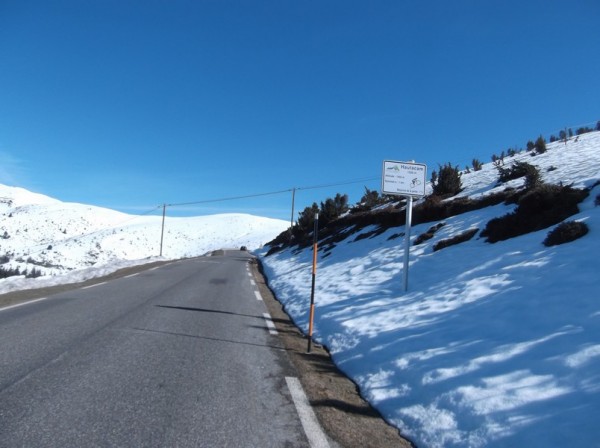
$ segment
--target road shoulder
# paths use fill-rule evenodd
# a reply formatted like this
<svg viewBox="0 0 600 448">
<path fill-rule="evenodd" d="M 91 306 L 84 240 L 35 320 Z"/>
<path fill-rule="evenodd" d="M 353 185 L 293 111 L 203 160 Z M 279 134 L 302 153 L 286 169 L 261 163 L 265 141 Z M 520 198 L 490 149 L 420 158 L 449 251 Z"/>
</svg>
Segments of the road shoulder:
<svg viewBox="0 0 600 448">
<path fill-rule="evenodd" d="M 298 372 L 299 378 L 322 426 L 330 437 L 345 448 L 362 448 L 415 447 L 412 443 L 401 436 L 398 430 L 387 423 L 376 410 L 367 403 L 360 395 L 357 386 L 336 367 L 327 351 L 317 344 L 313 344 L 311 354 L 307 353 L 307 339 L 293 323 L 269 287 L 258 260 L 254 259 L 252 263 L 252 272 L 261 295 L 273 320 L 290 359 Z"/>
</svg>

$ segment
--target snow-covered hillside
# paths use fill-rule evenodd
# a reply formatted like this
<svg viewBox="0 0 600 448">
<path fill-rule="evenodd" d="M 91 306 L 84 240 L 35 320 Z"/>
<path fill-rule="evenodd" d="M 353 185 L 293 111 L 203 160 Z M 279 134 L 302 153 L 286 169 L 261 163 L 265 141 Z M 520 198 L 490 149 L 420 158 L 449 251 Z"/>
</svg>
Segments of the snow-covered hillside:
<svg viewBox="0 0 600 448">
<path fill-rule="evenodd" d="M 355 233 L 337 245 L 326 258 L 321 253 L 317 272 L 315 337 L 330 348 L 337 365 L 357 382 L 363 395 L 391 422 L 420 447 L 494 447 L 600 446 L 600 304 L 600 208 L 595 203 L 600 195 L 600 186 L 596 186 L 571 220 L 585 221 L 590 230 L 586 236 L 571 243 L 546 248 L 542 243 L 550 228 L 493 244 L 480 237 L 434 252 L 433 244 L 473 228 L 483 229 L 488 221 L 512 211 L 517 206 L 502 204 L 448 218 L 432 239 L 411 248 L 409 291 L 403 291 L 402 270 L 404 240 L 388 238 L 404 229 L 394 228 L 371 238 L 357 239 Z M 548 145 L 548 151 L 534 157 L 525 152 L 504 160 L 506 166 L 518 159 L 537 166 L 545 182 L 590 188 L 600 180 L 600 132 L 595 132 Z M 312 256 L 310 248 L 299 252 L 297 247 L 266 256 L 267 247 L 260 252 L 270 284 L 298 325 L 306 331 L 308 324 Z M 489 163 L 480 171 L 463 175 L 464 196 L 486 195 L 508 185 L 497 186 L 498 171 Z M 414 225 L 412 232 L 413 239 L 437 223 Z M 509 186 L 521 187 L 523 179 L 511 181 Z"/>
<path fill-rule="evenodd" d="M 142 216 L 130 215 L 103 208 L 73 203 L 66 203 L 19 188 L 0 185 L 0 255 L 3 269 L 37 270 L 44 274 L 42 278 L 25 280 L 12 277 L 0 281 L 0 292 L 69 280 L 65 274 L 70 272 L 71 278 L 81 279 L 81 270 L 86 270 L 89 276 L 107 272 L 126 265 L 139 263 L 160 255 L 162 219 L 159 209 L 156 216 Z M 214 249 L 247 247 L 251 249 L 258 248 L 289 226 L 287 221 L 241 214 L 223 214 L 217 215 L 187 218 L 166 217 L 163 245 L 163 259 L 173 259 L 202 255 Z"/>
</svg>

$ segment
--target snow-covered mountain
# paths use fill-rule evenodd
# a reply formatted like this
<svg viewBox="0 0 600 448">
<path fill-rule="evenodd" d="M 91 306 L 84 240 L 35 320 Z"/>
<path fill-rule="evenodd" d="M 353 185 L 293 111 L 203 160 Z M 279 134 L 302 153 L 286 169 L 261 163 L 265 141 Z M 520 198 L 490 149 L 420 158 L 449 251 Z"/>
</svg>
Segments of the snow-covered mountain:
<svg viewBox="0 0 600 448">
<path fill-rule="evenodd" d="M 547 152 L 534 156 L 526 151 L 504 160 L 506 167 L 519 160 L 537 166 L 545 182 L 593 189 L 579 207 L 580 212 L 568 219 L 587 223 L 589 233 L 576 241 L 548 248 L 542 244 L 550 228 L 491 244 L 479 235 L 487 222 L 515 210 L 516 204 L 501 204 L 447 218 L 431 239 L 410 248 L 409 291 L 404 292 L 402 279 L 404 240 L 394 237 L 405 230 L 402 226 L 375 233 L 376 225 L 351 233 L 333 249 L 320 252 L 316 283 L 315 337 L 328 346 L 337 365 L 357 382 L 363 395 L 392 423 L 420 447 L 503 447 L 600 446 L 600 260 L 600 131 L 547 145 Z M 312 256 L 311 247 L 299 251 L 297 246 L 267 256 L 268 246 L 259 251 L 270 283 L 294 321 L 306 331 L 308 326 Z M 480 197 L 508 187 L 522 187 L 523 178 L 498 186 L 498 171 L 490 162 L 480 171 L 462 174 L 463 196 Z M 474 239 L 434 252 L 433 245 L 475 228 L 479 229 Z M 413 225 L 411 243 L 438 222 Z"/>
<path fill-rule="evenodd" d="M 42 274 L 42 278 L 25 280 L 11 277 L 0 281 L 0 292 L 49 283 L 51 276 L 54 282 L 67 281 L 66 273 L 86 269 L 88 273 L 113 270 L 126 264 L 141 263 L 160 254 L 162 222 L 161 210 L 154 216 L 144 216 L 130 215 L 104 208 L 74 203 L 67 203 L 19 188 L 0 185 L 0 268 L 32 272 L 34 268 Z M 246 247 L 250 249 L 258 248 L 289 226 L 289 222 L 244 214 L 222 214 L 208 216 L 185 218 L 166 217 L 163 244 L 163 259 L 174 259 L 201 255 L 216 249 Z"/>
</svg>

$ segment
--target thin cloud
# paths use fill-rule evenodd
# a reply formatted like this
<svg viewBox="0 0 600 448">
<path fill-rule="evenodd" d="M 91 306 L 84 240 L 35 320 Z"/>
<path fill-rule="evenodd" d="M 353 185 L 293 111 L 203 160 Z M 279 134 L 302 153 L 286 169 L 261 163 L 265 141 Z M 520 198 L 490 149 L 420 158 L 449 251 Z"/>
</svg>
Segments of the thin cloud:
<svg viewBox="0 0 600 448">
<path fill-rule="evenodd" d="M 12 186 L 22 186 L 26 177 L 26 170 L 24 167 L 24 162 L 20 159 L 5 151 L 0 151 L 0 183 Z"/>
</svg>

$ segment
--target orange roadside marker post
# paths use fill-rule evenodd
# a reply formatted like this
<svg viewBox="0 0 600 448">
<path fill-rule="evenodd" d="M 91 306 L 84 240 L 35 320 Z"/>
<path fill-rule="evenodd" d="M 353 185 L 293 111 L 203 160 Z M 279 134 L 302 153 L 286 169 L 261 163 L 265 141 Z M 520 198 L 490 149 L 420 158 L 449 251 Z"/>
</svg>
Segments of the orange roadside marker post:
<svg viewBox="0 0 600 448">
<path fill-rule="evenodd" d="M 314 315 L 315 303 L 315 294 L 316 272 L 317 263 L 318 245 L 318 224 L 319 216 L 318 211 L 315 215 L 314 223 L 313 240 L 313 252 L 312 275 L 311 293 L 310 304 L 309 320 L 308 341 L 308 345 L 307 352 L 311 353 L 313 330 Z"/>
</svg>

